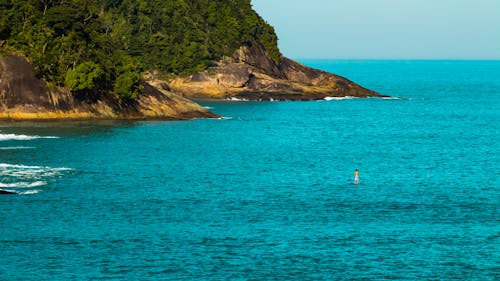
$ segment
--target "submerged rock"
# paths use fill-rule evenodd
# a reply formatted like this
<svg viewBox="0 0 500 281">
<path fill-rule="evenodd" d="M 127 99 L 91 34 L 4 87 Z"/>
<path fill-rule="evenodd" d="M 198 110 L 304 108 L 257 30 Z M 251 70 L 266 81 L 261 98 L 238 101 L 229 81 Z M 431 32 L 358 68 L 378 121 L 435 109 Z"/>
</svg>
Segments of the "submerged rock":
<svg viewBox="0 0 500 281">
<path fill-rule="evenodd" d="M 188 77 L 177 77 L 168 82 L 168 87 L 186 97 L 197 98 L 230 99 L 232 98 L 254 100 L 316 100 L 328 97 L 343 97 L 347 96 L 358 97 L 381 97 L 378 93 L 360 86 L 352 81 L 330 73 L 305 66 L 288 58 L 282 58 L 280 62 L 276 63 L 268 57 L 264 49 L 260 45 L 251 47 L 241 47 L 232 57 L 223 59 L 216 65 L 204 71 Z"/>
<path fill-rule="evenodd" d="M 125 101 L 110 95 L 106 95 L 94 101 L 79 100 L 67 89 L 56 87 L 49 88 L 47 84 L 35 76 L 32 66 L 22 57 L 10 55 L 0 58 L 0 119 L 19 120 L 86 119 L 165 119 L 180 120 L 196 118 L 215 118 L 219 116 L 209 111 L 205 108 L 185 98 L 163 89 L 156 88 L 145 82 L 141 82 L 143 89 L 136 100 Z"/>
</svg>

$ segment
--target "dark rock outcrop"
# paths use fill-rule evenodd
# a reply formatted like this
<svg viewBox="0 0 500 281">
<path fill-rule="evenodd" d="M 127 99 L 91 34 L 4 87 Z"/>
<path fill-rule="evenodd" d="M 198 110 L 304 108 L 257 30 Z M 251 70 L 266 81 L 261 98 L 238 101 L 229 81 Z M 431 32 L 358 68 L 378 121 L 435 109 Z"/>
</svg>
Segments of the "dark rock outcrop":
<svg viewBox="0 0 500 281">
<path fill-rule="evenodd" d="M 95 101 L 89 102 L 76 98 L 66 89 L 57 87 L 49 88 L 46 83 L 36 77 L 30 64 L 22 57 L 10 55 L 0 58 L 0 119 L 21 120 L 84 119 L 166 119 L 179 120 L 197 118 L 215 118 L 219 116 L 210 112 L 201 106 L 187 99 L 161 88 L 156 88 L 143 81 L 142 85 L 143 89 L 135 101 L 124 101 L 111 95 L 107 95 Z"/>
<path fill-rule="evenodd" d="M 217 65 L 206 70 L 186 78 L 177 77 L 168 82 L 168 87 L 186 97 L 195 98 L 204 98 L 227 99 L 236 98 L 254 100 L 316 100 L 328 97 L 342 97 L 346 96 L 361 97 L 377 97 L 381 95 L 340 76 L 323 71 L 310 68 L 287 58 L 282 58 L 280 62 L 276 63 L 268 57 L 262 46 L 241 47 L 232 57 L 223 59 Z M 155 81 L 151 79 L 152 83 L 159 83 L 162 81 Z"/>
<path fill-rule="evenodd" d="M 12 191 L 4 190 L 0 189 L 0 195 L 10 195 L 17 194 L 16 192 Z"/>
</svg>

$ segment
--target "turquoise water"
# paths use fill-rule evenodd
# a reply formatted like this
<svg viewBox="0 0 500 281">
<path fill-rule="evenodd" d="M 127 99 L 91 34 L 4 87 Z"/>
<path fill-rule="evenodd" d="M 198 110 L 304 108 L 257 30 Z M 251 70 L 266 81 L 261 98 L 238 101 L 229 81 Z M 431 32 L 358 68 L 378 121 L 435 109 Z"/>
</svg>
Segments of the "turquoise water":
<svg viewBox="0 0 500 281">
<path fill-rule="evenodd" d="M 0 195 L 0 280 L 224 280 L 383 280 L 497 280 L 500 276 L 500 188 L 499 179 L 500 61 L 304 61 L 306 64 L 341 74 L 365 86 L 400 99 L 351 99 L 311 102 L 204 102 L 214 111 L 227 117 L 223 120 L 196 120 L 184 122 L 106 122 L 0 123 L 0 189 L 16 190 L 22 195 Z M 360 169 L 360 186 L 352 184 L 354 169 Z"/>
</svg>

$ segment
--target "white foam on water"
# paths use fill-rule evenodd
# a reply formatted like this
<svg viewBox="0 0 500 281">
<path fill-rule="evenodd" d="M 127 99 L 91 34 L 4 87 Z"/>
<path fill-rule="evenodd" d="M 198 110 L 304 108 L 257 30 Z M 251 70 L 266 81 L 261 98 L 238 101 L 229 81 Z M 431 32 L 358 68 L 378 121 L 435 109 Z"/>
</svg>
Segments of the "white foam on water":
<svg viewBox="0 0 500 281">
<path fill-rule="evenodd" d="M 0 188 L 30 188 L 42 186 L 47 184 L 47 182 L 43 181 L 37 181 L 33 182 L 25 182 L 7 183 L 0 183 Z"/>
<path fill-rule="evenodd" d="M 62 177 L 65 172 L 74 170 L 73 169 L 64 167 L 56 168 L 45 166 L 32 166 L 17 164 L 0 163 L 0 179 L 3 179 L 0 183 L 0 189 L 6 188 L 13 189 L 13 192 L 20 194 L 35 194 L 40 192 L 43 190 L 34 190 L 33 188 L 45 186 L 49 184 L 51 178 Z M 19 191 L 20 189 L 24 189 L 23 192 Z"/>
<path fill-rule="evenodd" d="M 381 97 L 381 99 L 386 100 L 401 100 L 404 98 L 396 97 Z"/>
<path fill-rule="evenodd" d="M 35 194 L 41 192 L 41 190 L 34 190 L 33 188 L 44 186 L 49 184 L 51 178 L 62 177 L 66 171 L 73 171 L 73 169 L 64 167 L 56 168 L 45 166 L 32 166 L 17 164 L 0 163 L 0 178 L 3 182 L 0 182 L 0 189 L 6 188 L 15 189 L 12 191 L 21 194 Z M 21 193 L 19 189 L 25 189 Z"/>
<path fill-rule="evenodd" d="M 30 166 L 14 164 L 0 163 L 0 168 L 9 168 L 26 169 L 36 169 L 45 168 L 42 166 Z"/>
<path fill-rule="evenodd" d="M 0 134 L 0 141 L 17 140 L 21 141 L 24 140 L 43 139 L 55 139 L 60 137 L 52 136 L 44 136 L 32 135 L 28 135 L 8 134 Z"/>
<path fill-rule="evenodd" d="M 74 169 L 64 167 L 60 168 L 55 168 L 43 166 L 31 166 L 15 164 L 0 163 L 0 176 L 8 178 L 15 178 L 23 182 L 27 180 L 33 180 L 37 181 L 46 178 L 61 176 L 63 172 L 72 170 Z"/>
<path fill-rule="evenodd" d="M 327 101 L 336 100 L 344 100 L 353 99 L 356 97 L 350 96 L 346 96 L 344 97 L 326 97 L 323 99 Z"/>
<path fill-rule="evenodd" d="M 226 100 L 231 101 L 249 101 L 248 99 L 244 99 L 233 97 L 231 97 Z"/>
<path fill-rule="evenodd" d="M 36 194 L 40 192 L 40 190 L 28 190 L 30 191 L 18 192 L 17 193 L 17 194 L 26 195 Z"/>
<path fill-rule="evenodd" d="M 64 167 L 58 168 L 54 168 L 46 166 L 30 166 L 26 165 L 14 164 L 0 163 L 0 168 L 8 168 L 27 169 L 49 169 L 53 170 L 62 171 L 72 170 L 74 169 Z"/>
<path fill-rule="evenodd" d="M 14 150 L 31 149 L 35 149 L 35 147 L 21 146 L 14 146 L 10 147 L 0 147 L 0 150 Z"/>
<path fill-rule="evenodd" d="M 214 109 L 214 107 L 206 106 L 204 106 L 204 108 L 210 110 Z"/>
</svg>

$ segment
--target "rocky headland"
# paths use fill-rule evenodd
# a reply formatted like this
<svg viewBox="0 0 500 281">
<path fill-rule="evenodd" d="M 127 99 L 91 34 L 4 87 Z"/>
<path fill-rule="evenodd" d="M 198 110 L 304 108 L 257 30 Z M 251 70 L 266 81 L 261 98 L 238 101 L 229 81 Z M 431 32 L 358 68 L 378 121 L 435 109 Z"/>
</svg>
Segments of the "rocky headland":
<svg viewBox="0 0 500 281">
<path fill-rule="evenodd" d="M 232 99 L 257 100 L 319 100 L 328 97 L 343 97 L 347 96 L 358 97 L 381 97 L 378 93 L 362 87 L 348 79 L 323 71 L 311 68 L 283 56 L 278 64 L 270 59 L 265 50 L 260 46 L 249 47 L 245 46 L 238 49 L 232 57 L 227 57 L 205 71 L 186 77 L 177 77 L 165 84 L 165 81 L 159 81 L 153 77 L 149 79 L 152 84 L 168 86 L 168 89 L 189 98 Z"/>
<path fill-rule="evenodd" d="M 51 87 L 44 81 L 36 77 L 30 64 L 23 58 L 19 56 L 9 55 L 0 58 L 0 119 L 7 120 L 68 120 L 91 119 L 156 119 L 183 120 L 195 118 L 215 118 L 220 117 L 205 108 L 187 99 L 173 93 L 152 86 L 141 80 L 142 89 L 135 100 L 124 100 L 110 95 L 106 95 L 94 100 L 81 99 L 74 95 L 67 89 L 60 87 Z"/>
<path fill-rule="evenodd" d="M 282 58 L 278 64 L 270 59 L 262 47 L 242 47 L 231 57 L 227 57 L 205 71 L 186 77 L 176 77 L 170 80 L 162 80 L 149 72 L 141 83 L 142 88 L 136 100 L 125 100 L 106 95 L 99 99 L 93 100 L 80 99 L 68 90 L 61 87 L 51 87 L 44 81 L 36 77 L 30 64 L 21 56 L 9 55 L 0 58 L 0 119 L 19 120 L 98 119 L 159 119 L 182 120 L 196 118 L 215 118 L 220 117 L 189 99 L 230 99 L 253 100 L 319 100 L 328 97 L 377 97 L 381 95 L 342 77 L 324 71 L 313 69 L 287 58 Z"/>
<path fill-rule="evenodd" d="M 69 90 L 62 87 L 51 87 L 44 81 L 36 77 L 30 64 L 22 57 L 14 55 L 0 57 L 0 119 L 19 120 L 98 119 L 159 119 L 182 120 L 196 118 L 215 118 L 220 117 L 189 99 L 213 99 L 270 100 L 319 100 L 328 97 L 380 97 L 378 93 L 363 87 L 345 78 L 323 71 L 310 68 L 284 57 L 277 63 L 270 59 L 262 47 L 244 47 L 236 51 L 232 57 L 226 57 L 215 65 L 202 72 L 186 77 L 176 77 L 169 80 L 160 80 L 157 75 L 147 73 L 141 83 L 141 90 L 136 100 L 125 100 L 106 95 L 94 100 L 81 99 L 74 95 Z"/>
</svg>

